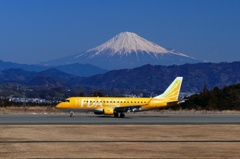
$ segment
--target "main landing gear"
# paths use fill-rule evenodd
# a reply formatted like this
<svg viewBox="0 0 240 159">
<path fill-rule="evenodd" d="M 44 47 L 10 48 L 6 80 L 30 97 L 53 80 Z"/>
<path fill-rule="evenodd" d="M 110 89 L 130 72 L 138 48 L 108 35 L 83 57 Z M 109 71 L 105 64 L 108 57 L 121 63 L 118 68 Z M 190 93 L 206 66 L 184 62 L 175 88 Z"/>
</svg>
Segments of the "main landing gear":
<svg viewBox="0 0 240 159">
<path fill-rule="evenodd" d="M 114 117 L 117 117 L 115 118 L 119 117 L 119 113 L 114 113 Z M 124 118 L 125 116 L 125 114 L 121 113 L 120 116 L 120 118 Z"/>
<path fill-rule="evenodd" d="M 125 116 L 125 114 L 120 114 L 120 118 L 124 118 Z"/>
<path fill-rule="evenodd" d="M 119 117 L 119 114 L 118 113 L 114 113 L 114 117 L 117 117 L 115 118 Z"/>
<path fill-rule="evenodd" d="M 70 111 L 70 117 L 74 117 L 74 111 Z"/>
</svg>

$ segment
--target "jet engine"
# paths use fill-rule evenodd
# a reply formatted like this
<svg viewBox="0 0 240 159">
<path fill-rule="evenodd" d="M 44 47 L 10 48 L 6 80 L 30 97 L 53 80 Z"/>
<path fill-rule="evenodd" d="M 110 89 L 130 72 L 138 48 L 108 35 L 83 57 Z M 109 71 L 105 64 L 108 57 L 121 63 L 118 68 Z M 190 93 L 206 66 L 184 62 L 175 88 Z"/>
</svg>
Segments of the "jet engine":
<svg viewBox="0 0 240 159">
<path fill-rule="evenodd" d="M 104 113 L 104 115 L 113 115 L 114 113 L 114 109 L 105 108 L 103 111 Z"/>
<path fill-rule="evenodd" d="M 108 115 L 113 115 L 114 113 L 114 109 L 106 108 L 104 109 L 98 109 L 94 110 L 94 114 L 99 115 L 103 115 L 101 114 Z"/>
<path fill-rule="evenodd" d="M 104 110 L 102 109 L 96 109 L 95 111 L 94 109 L 94 114 L 99 115 L 100 115 L 104 114 Z"/>
</svg>

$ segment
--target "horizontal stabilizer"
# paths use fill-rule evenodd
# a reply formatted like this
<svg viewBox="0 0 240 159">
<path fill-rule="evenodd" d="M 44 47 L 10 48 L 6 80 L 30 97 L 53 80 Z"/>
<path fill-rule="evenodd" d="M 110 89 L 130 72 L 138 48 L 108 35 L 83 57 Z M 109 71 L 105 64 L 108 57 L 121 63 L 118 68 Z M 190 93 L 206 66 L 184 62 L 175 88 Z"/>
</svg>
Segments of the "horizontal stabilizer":
<svg viewBox="0 0 240 159">
<path fill-rule="evenodd" d="M 172 104 L 176 103 L 176 104 L 180 103 L 184 103 L 187 99 L 182 100 L 176 101 L 167 102 L 167 104 Z"/>
</svg>

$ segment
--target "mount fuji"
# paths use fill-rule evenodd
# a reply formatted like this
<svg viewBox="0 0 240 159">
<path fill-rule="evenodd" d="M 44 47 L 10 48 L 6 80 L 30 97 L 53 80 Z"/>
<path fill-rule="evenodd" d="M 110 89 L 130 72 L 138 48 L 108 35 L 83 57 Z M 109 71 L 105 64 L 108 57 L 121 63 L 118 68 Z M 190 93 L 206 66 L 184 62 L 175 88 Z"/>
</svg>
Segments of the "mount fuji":
<svg viewBox="0 0 240 159">
<path fill-rule="evenodd" d="M 91 64 L 109 70 L 131 68 L 138 67 L 146 64 L 159 65 L 165 65 L 180 64 L 205 62 L 194 58 L 184 54 L 177 52 L 174 50 L 168 50 L 160 46 L 141 37 L 134 33 L 130 32 L 122 32 L 106 42 L 94 48 L 88 50 L 79 54 L 74 55 L 67 57 L 50 61 L 44 64 L 51 65 L 59 65 L 77 63 L 87 64 Z"/>
</svg>

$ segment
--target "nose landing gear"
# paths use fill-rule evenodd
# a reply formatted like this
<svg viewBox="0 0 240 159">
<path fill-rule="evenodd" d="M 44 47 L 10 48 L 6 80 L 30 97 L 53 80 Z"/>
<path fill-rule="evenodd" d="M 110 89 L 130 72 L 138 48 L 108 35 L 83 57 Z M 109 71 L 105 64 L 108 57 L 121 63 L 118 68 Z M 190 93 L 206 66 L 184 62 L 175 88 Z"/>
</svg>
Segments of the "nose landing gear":
<svg viewBox="0 0 240 159">
<path fill-rule="evenodd" d="M 74 111 L 70 111 L 70 117 L 74 117 Z"/>
</svg>

